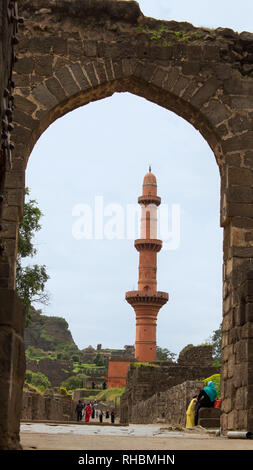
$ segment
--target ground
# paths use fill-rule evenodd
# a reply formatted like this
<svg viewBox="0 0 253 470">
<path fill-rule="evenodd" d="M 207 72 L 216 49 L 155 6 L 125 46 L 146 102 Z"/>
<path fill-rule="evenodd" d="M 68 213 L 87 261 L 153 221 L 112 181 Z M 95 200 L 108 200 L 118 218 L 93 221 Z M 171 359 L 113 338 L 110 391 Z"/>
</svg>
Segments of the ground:
<svg viewBox="0 0 253 470">
<path fill-rule="evenodd" d="M 142 425 L 116 426 L 93 424 L 86 425 L 82 424 L 28 423 L 21 423 L 20 437 L 22 446 L 24 450 L 113 450 L 219 450 L 253 450 L 253 439 L 230 439 L 224 436 L 216 436 L 215 432 L 207 432 L 200 428 L 196 428 L 190 431 L 182 430 L 169 430 L 168 426 L 160 424 L 154 425 Z"/>
</svg>

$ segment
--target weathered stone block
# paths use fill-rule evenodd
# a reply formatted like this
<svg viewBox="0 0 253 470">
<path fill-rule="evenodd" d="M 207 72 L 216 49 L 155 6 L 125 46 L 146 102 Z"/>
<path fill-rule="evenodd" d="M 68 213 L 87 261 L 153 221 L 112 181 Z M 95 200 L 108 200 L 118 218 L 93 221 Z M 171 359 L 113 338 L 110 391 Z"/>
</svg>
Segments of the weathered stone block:
<svg viewBox="0 0 253 470">
<path fill-rule="evenodd" d="M 55 96 L 53 96 L 45 86 L 41 84 L 42 85 L 40 85 L 33 89 L 32 95 L 42 106 L 48 108 L 46 109 L 50 109 L 54 107 L 57 103 Z"/>
<path fill-rule="evenodd" d="M 6 189 L 23 189 L 24 187 L 24 173 L 22 172 L 10 171 L 12 172 L 7 171 L 5 177 L 5 185 Z"/>
<path fill-rule="evenodd" d="M 71 64 L 70 68 L 81 90 L 84 91 L 90 88 L 90 85 L 85 75 L 84 74 L 80 64 L 78 63 L 74 63 L 76 64 Z"/>
<path fill-rule="evenodd" d="M 32 114 L 35 110 L 37 106 L 31 101 L 25 97 L 20 95 L 16 95 L 15 98 L 15 105 L 17 109 L 19 109 L 28 114 Z"/>
<path fill-rule="evenodd" d="M 227 201 L 229 202 L 233 202 L 244 203 L 253 204 L 253 190 L 251 187 L 237 186 L 233 185 L 228 189 L 227 194 Z"/>
<path fill-rule="evenodd" d="M 52 75 L 53 71 L 53 56 L 48 54 L 44 55 L 35 57 L 35 65 L 34 70 L 35 68 L 35 73 L 41 76 L 48 76 Z"/>
<path fill-rule="evenodd" d="M 192 76 L 197 75 L 200 70 L 200 63 L 195 61 L 190 61 L 192 62 L 184 62 L 182 66 L 182 71 L 184 75 L 194 75 Z"/>
<path fill-rule="evenodd" d="M 211 418 L 215 419 L 219 419 L 219 418 L 221 414 L 221 409 L 219 408 L 211 408 L 203 407 L 199 409 L 199 418 L 206 418 L 210 419 Z"/>
<path fill-rule="evenodd" d="M 221 83 L 220 81 L 214 78 L 211 78 L 200 88 L 192 98 L 191 102 L 193 106 L 198 107 L 202 105 L 206 102 L 215 94 Z"/>
<path fill-rule="evenodd" d="M 29 48 L 30 52 L 34 53 L 47 54 L 50 52 L 52 44 L 51 42 L 51 38 L 49 37 L 45 37 L 41 36 L 39 37 L 33 36 L 32 41 L 30 41 Z"/>
<path fill-rule="evenodd" d="M 114 61 L 112 62 L 113 74 L 114 78 L 117 79 L 121 78 L 123 74 L 122 69 L 122 65 L 121 61 Z"/>
<path fill-rule="evenodd" d="M 18 74 L 22 74 L 26 75 L 32 73 L 34 69 L 34 58 L 32 57 L 24 57 L 19 59 L 15 66 L 15 70 Z"/>
<path fill-rule="evenodd" d="M 98 78 L 99 84 L 101 84 L 107 82 L 107 79 L 105 71 L 104 64 L 99 62 L 94 62 L 94 69 Z"/>
<path fill-rule="evenodd" d="M 90 57 L 96 57 L 97 55 L 97 41 L 93 40 L 85 40 L 84 43 L 84 52 L 85 56 Z"/>
<path fill-rule="evenodd" d="M 66 99 L 66 95 L 63 88 L 60 84 L 60 83 L 55 77 L 51 77 L 45 81 L 46 86 L 52 95 L 54 95 L 57 100 L 60 101 L 64 100 Z"/>
<path fill-rule="evenodd" d="M 227 172 L 227 178 L 228 184 L 231 189 L 231 185 L 240 185 L 240 187 L 251 186 L 252 186 L 253 182 L 253 173 L 251 170 L 242 168 L 228 167 Z"/>
<path fill-rule="evenodd" d="M 24 333 L 24 324 L 25 320 L 24 307 L 22 303 L 15 290 L 3 289 L 0 288 L 0 326 L 12 329 L 19 335 L 22 337 Z"/>
<path fill-rule="evenodd" d="M 253 84 L 251 80 L 246 80 L 242 78 L 241 78 L 234 77 L 224 81 L 223 86 L 224 93 L 228 94 L 237 95 L 242 95 L 251 96 L 253 92 Z"/>
<path fill-rule="evenodd" d="M 253 122 L 252 124 L 251 118 L 250 120 L 248 116 L 244 116 L 238 115 L 228 121 L 228 123 L 233 133 L 238 133 L 242 132 L 246 130 L 252 130 Z"/>
<path fill-rule="evenodd" d="M 151 79 L 156 69 L 156 66 L 153 64 L 144 64 L 138 61 L 134 69 L 134 76 L 138 78 L 142 78 L 144 81 L 149 82 Z"/>
<path fill-rule="evenodd" d="M 225 120 L 229 117 L 229 112 L 225 106 L 216 99 L 212 99 L 208 102 L 208 106 L 204 107 L 201 109 L 203 113 L 209 119 L 211 123 L 215 125 Z"/>
<path fill-rule="evenodd" d="M 199 418 L 198 423 L 198 424 L 204 428 L 211 429 L 220 428 L 220 419 L 218 418 Z"/>
<path fill-rule="evenodd" d="M 244 161 L 245 165 L 253 169 L 253 152 L 246 152 L 244 156 Z"/>
<path fill-rule="evenodd" d="M 57 71 L 55 75 L 61 84 L 62 88 L 63 88 L 66 95 L 69 96 L 76 94 L 76 93 L 80 92 L 80 89 L 74 79 L 68 68 L 69 67 L 63 67 Z"/>
<path fill-rule="evenodd" d="M 31 117 L 31 115 L 24 112 L 18 109 L 15 109 L 14 114 L 14 123 L 15 121 L 20 122 L 22 122 L 24 127 L 29 128 L 27 129 L 32 129 L 36 126 L 37 122 L 36 120 Z"/>
<path fill-rule="evenodd" d="M 67 53 L 67 40 L 62 37 L 55 37 L 49 39 L 51 39 L 51 45 L 53 52 L 57 55 L 66 55 Z"/>
<path fill-rule="evenodd" d="M 88 62 L 84 64 L 84 68 L 90 82 L 92 86 L 97 86 L 99 83 L 94 70 L 93 64 L 92 62 Z M 114 78 L 112 62 L 110 62 L 111 74 L 112 79 Z M 107 65 L 108 67 L 108 63 L 107 61 Z"/>
</svg>

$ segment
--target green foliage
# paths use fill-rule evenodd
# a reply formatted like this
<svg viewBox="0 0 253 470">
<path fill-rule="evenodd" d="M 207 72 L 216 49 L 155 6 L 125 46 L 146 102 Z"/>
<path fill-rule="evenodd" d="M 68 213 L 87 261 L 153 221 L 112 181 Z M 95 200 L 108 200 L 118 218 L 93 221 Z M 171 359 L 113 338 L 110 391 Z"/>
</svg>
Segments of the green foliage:
<svg viewBox="0 0 253 470">
<path fill-rule="evenodd" d="M 26 382 L 25 383 L 24 381 L 23 390 L 28 391 L 34 392 L 39 394 L 43 396 L 43 391 L 42 391 L 38 388 Z"/>
<path fill-rule="evenodd" d="M 41 391 L 43 392 L 45 390 L 51 387 L 51 384 L 47 376 L 40 372 L 36 372 L 36 373 L 30 370 L 26 370 L 26 375 L 25 380 L 27 383 L 32 385 L 36 387 Z"/>
<path fill-rule="evenodd" d="M 213 365 L 221 366 L 221 360 L 222 340 L 222 325 L 221 323 L 218 329 L 213 331 L 213 333 L 208 340 L 209 344 L 212 346 L 212 355 L 215 361 Z"/>
<path fill-rule="evenodd" d="M 80 359 L 81 353 L 76 345 L 72 343 L 64 342 L 58 342 L 55 346 L 57 359 L 66 360 L 71 360 L 74 362 L 78 362 Z M 55 338 L 53 338 L 54 344 L 55 342 Z"/>
<path fill-rule="evenodd" d="M 59 391 L 60 389 L 60 394 L 64 396 L 68 396 L 71 395 L 67 390 L 65 387 L 60 387 Z"/>
<path fill-rule="evenodd" d="M 32 304 L 38 302 L 42 304 L 47 305 L 49 301 L 49 297 L 45 290 L 45 285 L 49 278 L 45 265 L 40 266 L 36 264 L 32 266 L 22 266 L 22 258 L 33 257 L 37 252 L 34 246 L 32 240 L 36 232 L 40 230 L 41 227 L 39 223 L 42 213 L 38 207 L 36 201 L 31 199 L 24 204 L 24 214 L 19 226 L 18 243 L 18 251 L 16 267 L 16 288 L 18 293 L 24 304 L 26 313 L 26 327 L 31 321 L 30 308 Z M 29 190 L 27 187 L 24 194 L 29 195 Z"/>
<path fill-rule="evenodd" d="M 195 41 L 199 39 L 199 35 L 198 31 L 192 32 L 186 32 L 170 30 L 169 28 L 162 24 L 158 30 L 151 29 L 147 26 L 138 26 L 137 30 L 147 34 L 150 40 L 154 42 L 159 46 L 164 47 L 173 46 L 177 42 L 191 41 Z"/>
<path fill-rule="evenodd" d="M 97 353 L 94 360 L 94 363 L 98 366 L 104 367 L 105 366 L 107 361 L 106 362 L 106 358 L 101 355 L 102 354 Z"/>
<path fill-rule="evenodd" d="M 104 369 L 104 366 L 98 366 L 95 364 L 88 364 L 76 362 L 74 362 L 73 367 L 73 372 L 76 373 L 80 373 L 78 372 L 83 371 L 83 373 L 85 369 L 93 369 L 91 370 L 98 369 Z"/>
<path fill-rule="evenodd" d="M 56 359 L 56 355 L 55 355 L 52 353 L 47 352 L 39 348 L 33 347 L 35 346 L 31 346 L 27 348 L 25 352 L 27 358 L 31 360 L 34 360 L 38 362 L 42 359 L 45 358 Z"/>
<path fill-rule="evenodd" d="M 61 387 L 65 387 L 68 390 L 72 390 L 79 389 L 83 387 L 83 383 L 85 376 L 86 378 L 85 374 L 79 374 L 72 376 L 65 380 L 61 383 Z"/>
<path fill-rule="evenodd" d="M 161 366 L 158 364 L 156 364 L 148 362 L 133 362 L 132 365 L 137 368 L 141 366 L 151 367 L 158 368 Z"/>
<path fill-rule="evenodd" d="M 156 349 L 156 356 L 157 360 L 163 361 L 170 361 L 168 360 L 174 361 L 176 356 L 176 354 L 169 351 L 168 349 L 157 346 Z"/>
<path fill-rule="evenodd" d="M 25 202 L 24 207 L 24 211 L 23 218 L 20 223 L 19 227 L 18 250 L 19 256 L 23 258 L 30 256 L 34 256 L 37 252 L 33 245 L 32 240 L 34 233 L 40 230 L 42 226 L 38 223 L 40 219 L 43 214 L 37 206 L 37 202 L 34 200 L 29 200 L 29 203 Z M 29 195 L 29 190 L 27 187 L 25 190 L 25 195 Z"/>
<path fill-rule="evenodd" d="M 119 404 L 121 396 L 125 391 L 125 388 L 120 388 L 114 387 L 116 388 L 112 388 L 106 389 L 102 391 L 97 395 L 96 396 L 96 400 L 98 401 L 115 404 Z"/>
<path fill-rule="evenodd" d="M 217 398 L 220 398 L 220 374 L 215 374 L 211 376 L 207 378 L 206 378 L 203 380 L 204 384 L 204 386 L 207 386 L 208 382 L 211 381 L 214 383 L 217 393 Z"/>
</svg>

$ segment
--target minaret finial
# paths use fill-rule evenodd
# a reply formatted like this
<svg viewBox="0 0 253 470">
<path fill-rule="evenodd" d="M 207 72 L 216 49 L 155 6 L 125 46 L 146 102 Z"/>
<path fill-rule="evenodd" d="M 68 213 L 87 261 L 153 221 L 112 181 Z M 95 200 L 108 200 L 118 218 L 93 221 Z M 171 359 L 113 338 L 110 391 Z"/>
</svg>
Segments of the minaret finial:
<svg viewBox="0 0 253 470">
<path fill-rule="evenodd" d="M 151 165 L 149 165 L 149 172 L 151 172 Z"/>
</svg>

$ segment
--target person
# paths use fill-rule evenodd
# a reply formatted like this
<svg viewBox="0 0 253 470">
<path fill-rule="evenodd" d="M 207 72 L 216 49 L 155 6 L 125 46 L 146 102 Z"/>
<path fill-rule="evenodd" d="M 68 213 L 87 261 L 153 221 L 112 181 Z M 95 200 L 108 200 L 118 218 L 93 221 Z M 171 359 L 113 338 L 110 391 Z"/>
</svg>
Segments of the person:
<svg viewBox="0 0 253 470">
<path fill-rule="evenodd" d="M 110 418 L 109 417 L 109 410 L 107 408 L 106 413 L 106 419 Z"/>
<path fill-rule="evenodd" d="M 91 414 L 92 414 L 92 410 L 90 404 L 88 403 L 85 409 L 85 422 L 89 422 Z"/>
<path fill-rule="evenodd" d="M 99 420 L 101 424 L 103 421 L 103 412 L 104 411 L 100 410 L 99 415 Z"/>
<path fill-rule="evenodd" d="M 195 408 L 197 401 L 197 395 L 194 395 L 187 409 L 186 414 L 186 428 L 189 428 L 194 427 L 195 423 L 194 420 L 195 412 Z"/>
<path fill-rule="evenodd" d="M 79 400 L 76 406 L 77 421 L 81 421 L 82 420 L 82 416 L 83 406 L 81 400 Z"/>
<path fill-rule="evenodd" d="M 92 419 L 96 418 L 95 417 L 95 408 L 93 403 L 92 405 Z"/>
<path fill-rule="evenodd" d="M 211 381 L 209 381 L 207 387 L 206 387 L 202 390 L 200 392 L 197 398 L 197 403 L 195 409 L 195 417 L 194 421 L 195 423 L 195 427 L 198 423 L 198 413 L 200 408 L 203 407 L 212 407 L 214 406 L 214 402 L 217 396 L 217 391 L 216 391 L 214 383 Z"/>
<path fill-rule="evenodd" d="M 115 412 L 113 409 L 111 412 L 111 423 L 114 423 L 115 419 Z"/>
</svg>

